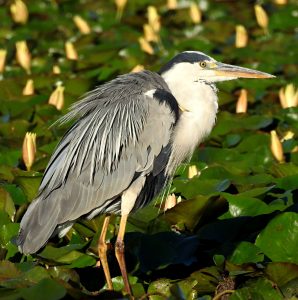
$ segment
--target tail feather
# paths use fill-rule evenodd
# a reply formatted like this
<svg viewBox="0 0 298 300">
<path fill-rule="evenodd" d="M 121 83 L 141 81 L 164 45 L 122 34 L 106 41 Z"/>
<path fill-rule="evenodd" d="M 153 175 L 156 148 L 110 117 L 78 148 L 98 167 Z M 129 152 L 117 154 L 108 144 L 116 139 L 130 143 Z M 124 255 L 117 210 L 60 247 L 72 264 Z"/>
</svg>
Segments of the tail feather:
<svg viewBox="0 0 298 300">
<path fill-rule="evenodd" d="M 53 233 L 58 224 L 59 212 L 59 206 L 56 201 L 51 201 L 50 197 L 46 199 L 39 197 L 31 203 L 21 222 L 19 235 L 18 236 L 16 242 L 19 248 L 19 251 L 25 254 L 29 254 L 37 252 L 40 248 L 44 246 Z"/>
</svg>

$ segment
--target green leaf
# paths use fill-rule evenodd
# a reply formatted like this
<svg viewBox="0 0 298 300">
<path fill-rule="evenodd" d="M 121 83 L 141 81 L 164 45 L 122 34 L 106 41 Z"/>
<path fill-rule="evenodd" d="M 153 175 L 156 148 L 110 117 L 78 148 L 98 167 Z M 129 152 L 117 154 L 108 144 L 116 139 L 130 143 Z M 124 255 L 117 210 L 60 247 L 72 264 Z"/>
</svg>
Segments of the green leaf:
<svg viewBox="0 0 298 300">
<path fill-rule="evenodd" d="M 55 280 L 49 278 L 45 278 L 40 281 L 35 285 L 27 288 L 21 289 L 21 294 L 23 299 L 28 300 L 40 300 L 42 294 L 42 299 L 45 300 L 56 300 L 63 298 L 66 294 L 66 289 L 55 281 Z"/>
<path fill-rule="evenodd" d="M 283 262 L 298 263 L 298 257 L 296 253 L 298 242 L 298 214 L 293 212 L 286 212 L 280 214 L 270 221 L 268 225 L 261 231 L 257 238 L 255 243 L 263 252 L 266 255 L 274 262 Z"/>
<path fill-rule="evenodd" d="M 7 224 L 0 226 L 0 245 L 7 250 L 6 259 L 8 259 L 14 256 L 18 251 L 18 249 L 16 245 L 12 242 L 12 238 L 17 236 L 19 229 L 19 224 L 13 223 L 9 223 L 11 224 Z"/>
<path fill-rule="evenodd" d="M 10 195 L 4 188 L 0 186 L 0 210 L 2 210 L 6 212 L 10 217 L 12 219 L 14 218 L 15 212 L 15 208 L 14 203 Z"/>
<path fill-rule="evenodd" d="M 228 201 L 229 205 L 229 213 L 224 214 L 221 218 L 237 217 L 244 216 L 255 216 L 263 214 L 267 214 L 270 213 L 276 209 L 273 207 L 268 206 L 267 204 L 256 198 L 244 196 L 240 195 L 242 194 L 234 195 L 228 194 L 226 193 L 222 193 L 222 196 Z"/>
<path fill-rule="evenodd" d="M 205 196 L 214 194 L 225 190 L 229 187 L 230 183 L 230 180 L 226 179 L 222 180 L 215 180 L 217 179 L 209 180 L 205 180 L 198 177 L 195 177 L 190 180 L 182 180 L 180 179 L 174 180 L 173 184 L 175 188 L 175 192 L 180 193 L 186 198 L 189 199 L 193 198 L 196 196 L 200 195 L 204 195 Z"/>
<path fill-rule="evenodd" d="M 265 272 L 270 279 L 274 282 L 281 288 L 287 284 L 289 282 L 294 279 L 298 279 L 298 265 L 296 264 L 288 263 L 276 262 L 272 262 L 274 263 L 269 263 L 266 267 Z"/>
<path fill-rule="evenodd" d="M 235 264 L 254 263 L 262 262 L 264 258 L 264 255 L 258 247 L 251 243 L 243 241 L 238 244 L 229 258 L 230 261 Z"/>
<path fill-rule="evenodd" d="M 26 203 L 26 197 L 21 189 L 17 186 L 13 184 L 7 184 L 3 186 L 6 191 L 8 191 L 12 198 L 14 203 L 18 205 L 21 205 Z"/>
<path fill-rule="evenodd" d="M 275 300 L 282 300 L 283 298 L 280 292 L 279 292 L 273 287 L 271 282 L 268 280 L 264 278 L 260 278 L 258 279 L 254 279 L 247 282 L 246 287 L 239 289 L 238 289 L 230 296 L 229 300 L 245 300 L 249 299 L 260 300 L 266 299 Z"/>
</svg>

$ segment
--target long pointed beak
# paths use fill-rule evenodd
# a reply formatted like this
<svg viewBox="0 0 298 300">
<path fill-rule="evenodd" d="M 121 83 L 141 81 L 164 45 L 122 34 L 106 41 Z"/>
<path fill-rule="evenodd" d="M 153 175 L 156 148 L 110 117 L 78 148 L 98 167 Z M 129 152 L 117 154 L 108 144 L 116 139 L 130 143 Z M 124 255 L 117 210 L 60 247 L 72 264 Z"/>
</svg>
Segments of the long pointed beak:
<svg viewBox="0 0 298 300">
<path fill-rule="evenodd" d="M 275 76 L 268 73 L 263 72 L 247 68 L 216 62 L 217 68 L 216 66 L 214 70 L 215 70 L 217 76 L 233 77 L 238 78 L 274 78 Z"/>
</svg>

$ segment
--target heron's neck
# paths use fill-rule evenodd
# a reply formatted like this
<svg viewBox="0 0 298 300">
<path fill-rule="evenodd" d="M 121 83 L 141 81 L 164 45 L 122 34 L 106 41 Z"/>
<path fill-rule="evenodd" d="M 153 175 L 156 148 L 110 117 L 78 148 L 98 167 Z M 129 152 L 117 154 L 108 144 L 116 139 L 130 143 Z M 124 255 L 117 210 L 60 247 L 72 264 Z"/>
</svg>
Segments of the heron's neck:
<svg viewBox="0 0 298 300">
<path fill-rule="evenodd" d="M 184 160 L 191 156 L 196 146 L 203 141 L 203 140 L 211 131 L 215 123 L 218 106 L 217 90 L 215 86 L 202 81 L 192 82 L 183 80 L 177 81 L 164 78 L 180 107 L 182 112 L 173 134 L 173 152 L 171 160 L 175 168 Z"/>
</svg>

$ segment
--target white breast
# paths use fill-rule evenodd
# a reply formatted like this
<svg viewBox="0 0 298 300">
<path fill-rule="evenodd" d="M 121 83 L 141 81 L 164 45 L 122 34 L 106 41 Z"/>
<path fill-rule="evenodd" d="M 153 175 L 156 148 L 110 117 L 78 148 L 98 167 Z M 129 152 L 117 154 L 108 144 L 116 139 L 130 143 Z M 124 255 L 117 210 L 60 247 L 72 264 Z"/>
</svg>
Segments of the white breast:
<svg viewBox="0 0 298 300">
<path fill-rule="evenodd" d="M 181 108 L 182 112 L 174 131 L 172 139 L 173 143 L 173 151 L 169 163 L 168 171 L 172 173 L 181 162 L 190 157 L 198 144 L 202 142 L 205 137 L 209 135 L 215 123 L 218 106 L 216 90 L 214 87 L 201 82 L 191 83 L 191 86 L 181 88 L 174 90 L 170 87 Z"/>
</svg>

